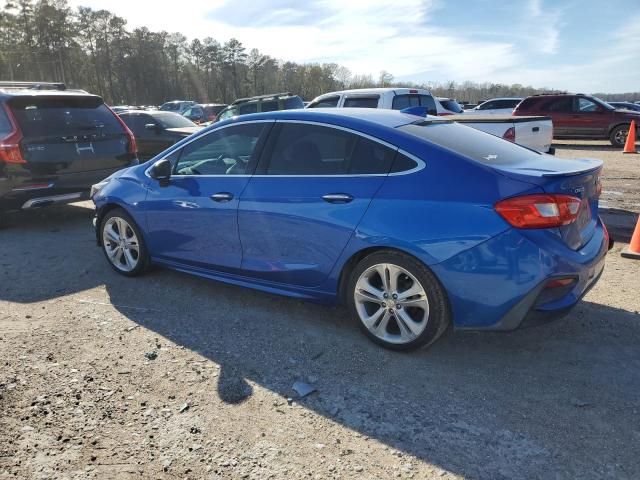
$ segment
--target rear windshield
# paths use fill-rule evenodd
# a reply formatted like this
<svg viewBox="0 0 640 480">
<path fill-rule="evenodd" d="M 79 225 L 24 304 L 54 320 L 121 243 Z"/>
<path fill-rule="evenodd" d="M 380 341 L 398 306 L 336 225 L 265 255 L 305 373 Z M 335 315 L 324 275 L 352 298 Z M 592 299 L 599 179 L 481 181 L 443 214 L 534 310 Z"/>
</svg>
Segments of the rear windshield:
<svg viewBox="0 0 640 480">
<path fill-rule="evenodd" d="M 440 100 L 441 105 L 446 109 L 450 111 L 452 111 L 456 113 L 463 113 L 463 110 L 457 102 L 453 100 Z"/>
<path fill-rule="evenodd" d="M 299 109 L 304 108 L 304 103 L 302 99 L 298 96 L 294 96 L 292 97 L 286 98 L 284 101 L 284 109 Z"/>
<path fill-rule="evenodd" d="M 61 97 L 20 97 L 12 99 L 10 106 L 22 132 L 25 137 L 65 136 L 74 135 L 83 135 L 94 133 L 114 134 L 123 133 L 123 127 L 113 113 L 107 108 L 99 97 Z"/>
<path fill-rule="evenodd" d="M 179 103 L 164 103 L 160 108 L 160 110 L 167 111 L 176 111 L 180 110 L 181 104 Z"/>
<path fill-rule="evenodd" d="M 498 137 L 455 122 L 443 121 L 421 121 L 415 123 L 397 127 L 402 131 L 423 139 L 484 164 L 491 165 L 515 165 L 521 163 L 524 156 L 541 154 Z"/>
<path fill-rule="evenodd" d="M 153 116 L 161 125 L 164 128 L 173 128 L 192 127 L 197 125 L 190 120 L 183 116 L 178 114 L 168 112 L 166 113 L 155 113 Z"/>
<path fill-rule="evenodd" d="M 371 97 L 358 97 L 346 98 L 344 102 L 344 107 L 367 108 L 377 108 L 378 106 L 379 96 L 373 96 Z"/>
</svg>

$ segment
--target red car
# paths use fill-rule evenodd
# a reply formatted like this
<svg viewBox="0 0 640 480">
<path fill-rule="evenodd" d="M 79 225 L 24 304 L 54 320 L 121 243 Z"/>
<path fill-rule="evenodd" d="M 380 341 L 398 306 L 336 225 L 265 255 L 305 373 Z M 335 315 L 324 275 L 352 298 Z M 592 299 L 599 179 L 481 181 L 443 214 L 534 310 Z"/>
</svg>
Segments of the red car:
<svg viewBox="0 0 640 480">
<path fill-rule="evenodd" d="M 513 115 L 520 116 L 543 115 L 553 118 L 554 138 L 577 139 L 608 139 L 612 145 L 619 148 L 623 147 L 629 130 L 630 122 L 635 119 L 637 129 L 640 134 L 640 112 L 623 111 L 617 110 L 605 102 L 595 97 L 582 94 L 541 94 L 526 98 L 516 106 Z"/>
</svg>

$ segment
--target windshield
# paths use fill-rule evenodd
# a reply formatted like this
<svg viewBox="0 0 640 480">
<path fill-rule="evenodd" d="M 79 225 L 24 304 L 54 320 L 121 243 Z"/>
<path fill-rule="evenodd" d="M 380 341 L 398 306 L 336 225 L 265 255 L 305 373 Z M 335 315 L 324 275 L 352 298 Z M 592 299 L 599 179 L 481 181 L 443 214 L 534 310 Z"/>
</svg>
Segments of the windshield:
<svg viewBox="0 0 640 480">
<path fill-rule="evenodd" d="M 418 121 L 418 122 L 398 127 L 398 129 L 423 139 L 481 163 L 489 165 L 517 165 L 528 155 L 540 155 L 540 153 L 518 145 L 498 137 L 455 122 L 447 121 Z"/>
<path fill-rule="evenodd" d="M 237 115 L 237 111 L 235 107 L 230 107 L 230 108 L 223 110 L 219 115 L 218 120 L 222 120 L 233 117 L 233 116 Z"/>
<path fill-rule="evenodd" d="M 171 102 L 163 104 L 160 108 L 160 110 L 167 111 L 176 111 L 180 110 L 181 104 L 178 102 Z"/>
<path fill-rule="evenodd" d="M 162 113 L 154 115 L 154 118 L 160 123 L 163 128 L 173 128 L 192 127 L 197 125 L 181 115 L 167 112 L 163 114 Z"/>
</svg>

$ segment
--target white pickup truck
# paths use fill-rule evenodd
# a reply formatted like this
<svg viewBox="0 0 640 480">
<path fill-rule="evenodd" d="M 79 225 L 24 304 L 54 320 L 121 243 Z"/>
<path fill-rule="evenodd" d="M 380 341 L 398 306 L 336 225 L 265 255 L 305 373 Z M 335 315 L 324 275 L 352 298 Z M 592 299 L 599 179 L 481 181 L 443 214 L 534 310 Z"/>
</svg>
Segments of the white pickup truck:
<svg viewBox="0 0 640 480">
<path fill-rule="evenodd" d="M 551 146 L 553 135 L 553 127 L 552 120 L 548 117 L 533 116 L 529 117 L 515 117 L 508 115 L 468 115 L 463 114 L 453 115 L 441 106 L 429 91 L 424 89 L 400 88 L 370 88 L 339 91 L 328 93 L 317 97 L 308 104 L 306 108 L 345 108 L 349 107 L 372 108 L 379 108 L 401 110 L 412 107 L 424 107 L 429 115 L 447 115 L 446 119 L 458 122 L 479 130 L 486 132 L 540 152 L 553 154 L 554 150 Z"/>
<path fill-rule="evenodd" d="M 551 146 L 553 135 L 553 125 L 551 117 L 535 116 L 528 116 L 516 117 L 504 115 L 489 115 L 485 116 L 460 114 L 447 116 L 446 119 L 455 121 L 513 142 L 540 152 L 554 154 L 556 150 Z"/>
</svg>

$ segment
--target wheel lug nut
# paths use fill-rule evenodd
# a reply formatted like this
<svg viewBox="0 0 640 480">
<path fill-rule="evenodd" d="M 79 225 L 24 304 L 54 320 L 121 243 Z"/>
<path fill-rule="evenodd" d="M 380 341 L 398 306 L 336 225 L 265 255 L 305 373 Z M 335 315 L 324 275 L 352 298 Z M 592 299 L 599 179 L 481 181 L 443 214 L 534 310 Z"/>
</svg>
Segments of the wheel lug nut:
<svg viewBox="0 0 640 480">
<path fill-rule="evenodd" d="M 389 311 L 392 315 L 394 312 L 393 307 L 392 309 L 391 307 Z"/>
<path fill-rule="evenodd" d="M 402 306 L 399 304 L 397 304 L 396 307 L 398 310 L 402 309 Z"/>
<path fill-rule="evenodd" d="M 384 293 L 383 296 L 384 298 L 388 298 L 388 294 L 386 293 Z"/>
<path fill-rule="evenodd" d="M 382 307 L 386 307 L 386 303 L 383 302 L 382 305 Z"/>
<path fill-rule="evenodd" d="M 398 297 L 398 295 L 396 294 L 394 294 L 392 295 L 393 299 L 397 299 Z"/>
</svg>

